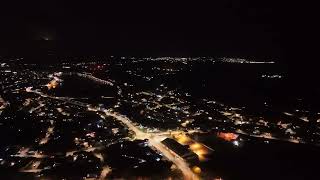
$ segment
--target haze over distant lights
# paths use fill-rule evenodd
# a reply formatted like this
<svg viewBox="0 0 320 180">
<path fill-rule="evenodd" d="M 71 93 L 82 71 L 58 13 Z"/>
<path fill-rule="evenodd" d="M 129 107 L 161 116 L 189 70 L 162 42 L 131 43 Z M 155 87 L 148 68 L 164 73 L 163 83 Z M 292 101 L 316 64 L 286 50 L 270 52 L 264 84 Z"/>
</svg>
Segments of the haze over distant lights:
<svg viewBox="0 0 320 180">
<path fill-rule="evenodd" d="M 53 40 L 53 38 L 49 36 L 42 36 L 41 39 L 45 41 L 49 41 Z"/>
</svg>

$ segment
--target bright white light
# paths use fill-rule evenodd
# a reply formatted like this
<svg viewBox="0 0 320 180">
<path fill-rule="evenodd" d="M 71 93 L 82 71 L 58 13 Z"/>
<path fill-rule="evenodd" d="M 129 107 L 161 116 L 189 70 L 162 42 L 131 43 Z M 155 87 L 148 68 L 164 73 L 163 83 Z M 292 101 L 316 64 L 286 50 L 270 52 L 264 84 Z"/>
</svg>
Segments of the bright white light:
<svg viewBox="0 0 320 180">
<path fill-rule="evenodd" d="M 239 146 L 239 142 L 237 141 L 233 141 L 233 143 L 235 146 Z"/>
</svg>

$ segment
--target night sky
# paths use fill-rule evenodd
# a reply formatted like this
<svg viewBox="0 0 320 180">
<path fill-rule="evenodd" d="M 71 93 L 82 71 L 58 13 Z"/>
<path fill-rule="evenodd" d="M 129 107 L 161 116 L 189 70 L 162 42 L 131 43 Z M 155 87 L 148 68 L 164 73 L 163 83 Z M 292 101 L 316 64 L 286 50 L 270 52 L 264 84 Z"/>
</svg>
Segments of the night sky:
<svg viewBox="0 0 320 180">
<path fill-rule="evenodd" d="M 226 0 L 208 4 L 169 4 L 163 5 L 155 4 L 146 6 L 146 4 L 122 4 L 114 5 L 103 3 L 82 2 L 66 3 L 47 3 L 43 1 L 39 3 L 26 2 L 13 4 L 2 4 L 1 9 L 0 52 L 4 54 L 25 54 L 36 53 L 50 49 L 58 54 L 75 55 L 136 55 L 140 56 L 153 55 L 164 56 L 168 55 L 175 56 L 204 56 L 208 55 L 250 57 L 259 57 L 280 59 L 280 61 L 298 61 L 299 57 L 307 51 L 305 45 L 308 39 L 309 30 L 305 27 L 308 20 L 305 10 L 299 9 L 301 5 L 275 1 L 233 0 Z"/>
</svg>

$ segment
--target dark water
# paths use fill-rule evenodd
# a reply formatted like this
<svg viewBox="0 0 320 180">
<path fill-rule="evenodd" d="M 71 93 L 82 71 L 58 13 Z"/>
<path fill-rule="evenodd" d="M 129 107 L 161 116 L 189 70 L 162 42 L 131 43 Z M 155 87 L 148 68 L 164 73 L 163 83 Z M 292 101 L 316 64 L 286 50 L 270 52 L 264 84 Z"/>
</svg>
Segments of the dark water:
<svg viewBox="0 0 320 180">
<path fill-rule="evenodd" d="M 172 80 L 171 86 L 181 85 L 182 89 L 186 89 L 193 95 L 200 98 L 205 98 L 209 97 L 230 105 L 252 107 L 263 107 L 264 101 L 276 108 L 298 108 L 299 104 L 303 103 L 306 108 L 312 108 L 316 109 L 320 107 L 317 101 L 320 97 L 318 84 L 306 86 L 304 80 L 299 81 L 295 79 L 296 74 L 292 74 L 284 67 L 274 64 L 195 64 L 189 72 L 183 72 L 177 75 L 176 79 Z M 271 79 L 261 77 L 265 74 L 270 75 L 280 75 L 283 77 Z M 298 102 L 299 98 L 304 102 Z"/>
<path fill-rule="evenodd" d="M 258 110 L 264 107 L 265 101 L 273 108 L 284 110 L 291 109 L 303 109 L 316 111 L 320 109 L 320 105 L 318 101 L 320 98 L 320 86 L 317 82 L 318 78 L 313 75 L 305 73 L 296 69 L 291 69 L 287 65 L 279 64 L 241 64 L 223 63 L 201 62 L 192 62 L 185 64 L 180 62 L 170 63 L 158 61 L 160 62 L 149 62 L 129 63 L 119 67 L 110 67 L 107 75 L 102 74 L 98 75 L 103 78 L 110 77 L 121 83 L 126 82 L 131 82 L 134 86 L 134 91 L 149 90 L 153 90 L 163 83 L 171 89 L 176 89 L 181 92 L 187 92 L 196 98 L 212 98 L 223 103 L 236 106 L 244 106 Z M 163 72 L 158 72 L 153 69 L 155 67 L 177 69 L 180 71 L 167 75 Z M 283 78 L 263 78 L 262 75 L 281 75 Z M 124 72 L 127 70 L 135 71 L 135 73 L 141 75 L 140 77 L 134 76 Z M 149 82 L 142 78 L 144 76 L 154 76 Z"/>
<path fill-rule="evenodd" d="M 59 87 L 51 91 L 51 93 L 53 93 L 57 96 L 66 96 L 76 98 L 87 98 L 91 99 L 98 98 L 102 96 L 112 96 L 112 97 L 117 95 L 117 89 L 114 87 L 109 86 L 97 83 L 88 79 L 83 78 L 75 75 L 65 75 L 61 77 L 63 81 Z"/>
</svg>

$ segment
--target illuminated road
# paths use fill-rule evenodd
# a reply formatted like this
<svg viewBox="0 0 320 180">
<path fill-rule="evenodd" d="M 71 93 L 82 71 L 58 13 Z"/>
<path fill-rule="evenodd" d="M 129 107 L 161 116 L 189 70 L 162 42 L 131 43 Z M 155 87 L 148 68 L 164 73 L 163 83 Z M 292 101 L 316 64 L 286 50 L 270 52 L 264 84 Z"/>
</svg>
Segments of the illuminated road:
<svg viewBox="0 0 320 180">
<path fill-rule="evenodd" d="M 30 149 L 29 147 L 23 147 L 17 152 L 18 153 L 10 156 L 15 157 L 27 157 L 40 158 L 44 158 L 48 156 L 44 155 L 43 155 L 36 152 L 37 153 L 32 154 L 28 154 L 28 153 Z"/>
<path fill-rule="evenodd" d="M 309 122 L 308 118 L 306 117 L 297 117 L 293 114 L 288 112 L 283 112 L 283 114 L 291 117 L 295 117 L 305 122 Z"/>
<path fill-rule="evenodd" d="M 146 133 L 140 130 L 140 129 L 133 125 L 132 121 L 127 118 L 127 117 L 116 112 L 111 112 L 105 109 L 97 108 L 89 108 L 89 104 L 87 104 L 68 99 L 68 98 L 50 96 L 42 93 L 42 92 L 32 90 L 31 88 L 27 88 L 26 91 L 35 93 L 43 97 L 45 97 L 63 101 L 80 106 L 88 108 L 88 110 L 104 112 L 106 116 L 110 116 L 121 122 L 127 126 L 128 128 L 134 132 L 136 136 L 134 137 L 137 139 L 146 139 L 149 141 L 150 145 L 163 154 L 167 159 L 171 161 L 180 169 L 184 176 L 184 179 L 191 180 L 195 180 L 199 179 L 197 175 L 193 172 L 185 161 L 172 151 L 167 148 L 161 142 L 164 136 L 150 133 Z M 159 134 L 163 134 L 163 131 L 162 133 Z"/>
<path fill-rule="evenodd" d="M 30 148 L 27 147 L 27 148 L 22 147 L 18 152 L 18 153 L 10 156 L 15 157 L 30 157 L 39 159 L 41 158 L 45 158 L 49 156 L 41 154 L 37 152 L 36 152 L 32 154 L 28 154 L 28 153 L 30 149 Z"/>
<path fill-rule="evenodd" d="M 165 146 L 156 138 L 149 138 L 149 143 L 160 152 L 169 160 L 171 161 L 180 169 L 183 174 L 185 179 L 190 180 L 195 180 L 199 179 L 196 174 L 194 174 L 192 170 L 190 168 L 187 163 L 176 154 Z"/>
<path fill-rule="evenodd" d="M 273 137 L 270 133 L 266 133 L 258 135 L 254 135 L 254 134 L 247 133 L 239 129 L 235 131 L 237 132 L 235 133 L 246 135 L 252 137 L 267 139 L 274 140 L 289 142 L 299 144 L 299 143 L 304 144 L 306 144 L 306 142 L 305 142 L 300 139 L 288 139 Z M 316 144 L 314 144 L 318 146 L 320 145 Z"/>
<path fill-rule="evenodd" d="M 41 145 L 46 144 L 49 140 L 50 135 L 54 133 L 53 132 L 54 127 L 49 127 L 47 130 L 45 137 L 40 140 L 39 145 Z"/>
<path fill-rule="evenodd" d="M 90 74 L 78 73 L 75 74 L 81 77 L 87 78 L 95 82 L 106 85 L 113 86 L 115 85 L 110 81 L 98 78 Z M 120 87 L 118 86 L 116 86 L 118 90 L 118 94 L 121 95 L 122 93 L 122 91 Z"/>
<path fill-rule="evenodd" d="M 162 144 L 161 141 L 164 137 L 153 134 L 146 133 L 135 127 L 130 120 L 126 117 L 122 115 L 120 115 L 116 113 L 111 113 L 106 110 L 104 110 L 104 111 L 107 116 L 111 116 L 115 118 L 125 124 L 128 128 L 134 132 L 135 132 L 137 140 L 138 139 L 148 139 L 150 145 L 163 154 L 167 159 L 171 161 L 181 170 L 184 175 L 185 179 L 191 180 L 192 179 L 198 179 L 197 175 L 193 173 L 193 172 L 189 167 L 187 163 L 176 154 L 172 151 L 171 151 Z"/>
<path fill-rule="evenodd" d="M 109 86 L 114 86 L 114 84 L 110 81 L 101 79 L 94 76 L 90 74 L 85 73 L 87 74 L 81 73 L 77 73 L 75 74 L 81 77 L 87 78 L 98 83 L 102 84 L 111 85 Z"/>
<path fill-rule="evenodd" d="M 37 173 L 41 171 L 43 169 L 38 169 L 39 165 L 40 167 L 41 161 L 42 160 L 34 160 L 36 161 L 32 161 L 27 165 L 26 166 L 26 167 L 21 169 L 20 172 L 24 172 Z"/>
<path fill-rule="evenodd" d="M 99 180 L 100 179 L 101 180 L 105 180 L 107 175 L 112 171 L 108 166 L 104 166 L 102 169 L 100 176 Z"/>
</svg>

